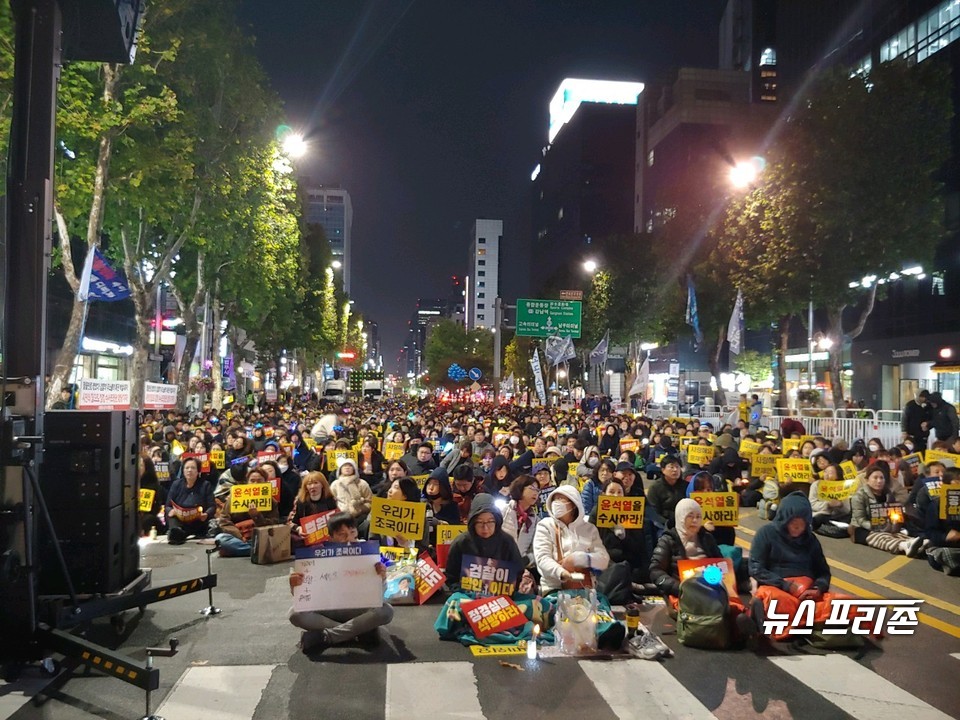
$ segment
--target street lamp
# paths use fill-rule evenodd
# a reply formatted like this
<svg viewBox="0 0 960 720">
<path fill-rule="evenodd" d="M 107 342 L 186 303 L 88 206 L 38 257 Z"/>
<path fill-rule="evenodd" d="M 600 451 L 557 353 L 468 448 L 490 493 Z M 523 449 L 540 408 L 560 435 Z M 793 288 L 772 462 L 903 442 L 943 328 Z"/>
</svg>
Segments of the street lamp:
<svg viewBox="0 0 960 720">
<path fill-rule="evenodd" d="M 282 148 L 285 155 L 292 159 L 297 159 L 304 156 L 307 150 L 307 143 L 303 135 L 294 131 L 290 131 L 284 137 L 282 141 Z"/>
<path fill-rule="evenodd" d="M 598 263 L 592 259 L 587 259 L 583 264 L 583 269 L 587 272 L 592 274 L 596 272 L 598 268 Z"/>
<path fill-rule="evenodd" d="M 747 162 L 739 162 L 731 168 L 729 176 L 731 184 L 736 188 L 740 189 L 745 188 L 754 183 L 758 174 L 757 166 L 752 162 Z"/>
<path fill-rule="evenodd" d="M 827 351 L 833 346 L 834 342 L 832 338 L 825 336 L 820 338 L 817 342 L 818 347 L 822 350 Z"/>
<path fill-rule="evenodd" d="M 331 264 L 331 267 L 336 270 L 338 270 L 342 268 L 342 262 L 338 260 L 333 260 Z"/>
</svg>

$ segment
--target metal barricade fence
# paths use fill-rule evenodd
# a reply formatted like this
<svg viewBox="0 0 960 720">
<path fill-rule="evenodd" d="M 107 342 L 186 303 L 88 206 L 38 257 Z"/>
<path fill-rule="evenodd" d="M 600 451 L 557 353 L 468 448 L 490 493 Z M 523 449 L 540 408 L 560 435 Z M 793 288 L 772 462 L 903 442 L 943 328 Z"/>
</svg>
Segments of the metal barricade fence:
<svg viewBox="0 0 960 720">
<path fill-rule="evenodd" d="M 873 437 L 878 438 L 885 447 L 891 447 L 900 443 L 901 433 L 899 421 L 881 420 L 866 418 L 820 416 L 816 417 L 796 414 L 790 415 L 775 415 L 765 416 L 764 420 L 768 422 L 771 429 L 778 429 L 783 420 L 789 418 L 799 420 L 804 426 L 808 434 L 820 434 L 832 440 L 838 437 L 843 438 L 850 442 L 859 439 L 866 441 Z"/>
</svg>

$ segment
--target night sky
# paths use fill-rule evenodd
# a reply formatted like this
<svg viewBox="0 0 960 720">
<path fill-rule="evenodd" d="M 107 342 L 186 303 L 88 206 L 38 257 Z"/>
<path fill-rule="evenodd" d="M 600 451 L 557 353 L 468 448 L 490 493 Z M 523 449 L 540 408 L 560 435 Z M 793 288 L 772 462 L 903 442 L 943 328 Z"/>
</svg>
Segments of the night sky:
<svg viewBox="0 0 960 720">
<path fill-rule="evenodd" d="M 501 267 L 501 295 L 510 299 L 527 292 L 529 271 L 528 238 L 522 235 L 529 199 L 530 174 L 546 142 L 548 103 L 564 76 L 650 82 L 679 65 L 717 67 L 717 27 L 725 0 L 559 0 L 534 2 L 526 0 L 241 0 L 239 17 L 257 39 L 256 51 L 286 107 L 289 124 L 310 136 L 310 156 L 302 162 L 307 175 L 324 184 L 338 184 L 350 191 L 354 205 L 352 295 L 361 311 L 379 323 L 385 369 L 393 373 L 417 297 L 449 297 L 451 275 L 466 273 L 469 224 L 478 216 L 505 220 Z"/>
</svg>

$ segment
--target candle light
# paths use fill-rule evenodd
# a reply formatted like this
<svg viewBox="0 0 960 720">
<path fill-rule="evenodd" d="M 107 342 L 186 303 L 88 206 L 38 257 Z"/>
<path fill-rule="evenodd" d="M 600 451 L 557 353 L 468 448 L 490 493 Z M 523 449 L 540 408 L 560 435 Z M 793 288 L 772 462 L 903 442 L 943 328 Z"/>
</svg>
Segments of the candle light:
<svg viewBox="0 0 960 720">
<path fill-rule="evenodd" d="M 535 624 L 533 631 L 533 635 L 527 644 L 527 659 L 537 659 L 537 645 L 540 628 L 539 624 Z"/>
</svg>

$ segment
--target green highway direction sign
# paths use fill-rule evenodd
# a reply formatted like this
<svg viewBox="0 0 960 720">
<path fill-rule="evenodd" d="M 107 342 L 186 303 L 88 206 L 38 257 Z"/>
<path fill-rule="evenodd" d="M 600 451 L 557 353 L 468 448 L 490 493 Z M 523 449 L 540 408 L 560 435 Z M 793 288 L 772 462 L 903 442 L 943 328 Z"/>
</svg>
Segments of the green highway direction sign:
<svg viewBox="0 0 960 720">
<path fill-rule="evenodd" d="M 516 332 L 517 336 L 542 337 L 555 336 L 581 338 L 582 301 L 534 299 L 517 299 Z"/>
</svg>

